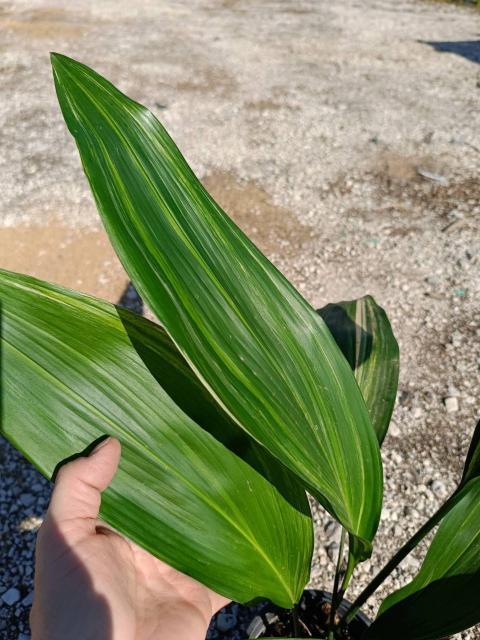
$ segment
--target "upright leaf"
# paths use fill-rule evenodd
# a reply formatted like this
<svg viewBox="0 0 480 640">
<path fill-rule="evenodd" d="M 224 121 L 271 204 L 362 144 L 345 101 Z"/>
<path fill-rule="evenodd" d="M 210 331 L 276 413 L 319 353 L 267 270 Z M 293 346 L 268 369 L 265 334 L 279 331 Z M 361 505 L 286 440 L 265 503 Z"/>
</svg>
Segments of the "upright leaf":
<svg viewBox="0 0 480 640">
<path fill-rule="evenodd" d="M 299 598 L 308 579 L 312 547 L 312 526 L 305 492 L 277 460 L 256 444 L 215 405 L 164 331 L 158 326 L 121 308 L 23 276 L 0 270 L 1 336 L 2 375 L 1 392 L 3 415 L 1 432 L 49 478 L 58 462 L 82 450 L 104 433 L 118 437 L 123 445 L 119 471 L 102 498 L 101 516 L 111 525 L 160 558 L 226 596 L 242 602 L 264 596 L 287 608 Z"/>
<path fill-rule="evenodd" d="M 57 93 L 65 120 L 78 145 L 83 165 L 104 223 L 115 248 L 130 277 L 199 378 L 219 404 L 245 430 L 301 478 L 319 499 L 357 539 L 358 555 L 368 556 L 378 523 L 382 497 L 382 471 L 378 445 L 364 403 L 353 376 L 324 323 L 300 295 L 222 211 L 198 181 L 166 131 L 148 110 L 131 100 L 88 67 L 55 53 L 52 57 Z"/>
<path fill-rule="evenodd" d="M 464 468 L 460 486 L 463 486 L 472 479 L 480 476 L 480 420 L 476 426 L 469 448 L 464 466 Z"/>
<path fill-rule="evenodd" d="M 480 590 L 480 478 L 476 478 L 463 488 L 461 498 L 443 520 L 433 539 L 419 573 L 411 583 L 387 597 L 382 604 L 377 618 L 367 634 L 367 640 L 406 640 L 436 640 L 459 632 L 480 622 L 479 594 Z"/>
<path fill-rule="evenodd" d="M 380 446 L 387 432 L 393 410 L 397 391 L 399 371 L 399 348 L 386 313 L 370 295 L 355 300 L 329 304 L 318 310 L 352 369 L 365 401 Z"/>
</svg>

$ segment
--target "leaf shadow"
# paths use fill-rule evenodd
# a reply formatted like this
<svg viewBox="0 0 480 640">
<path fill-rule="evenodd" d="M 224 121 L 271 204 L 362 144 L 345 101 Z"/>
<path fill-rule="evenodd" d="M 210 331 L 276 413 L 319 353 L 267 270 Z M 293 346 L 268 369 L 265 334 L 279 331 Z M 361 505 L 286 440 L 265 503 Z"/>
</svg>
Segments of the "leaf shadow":
<svg viewBox="0 0 480 640">
<path fill-rule="evenodd" d="M 338 303 L 330 303 L 320 309 L 317 309 L 317 313 L 321 316 L 329 329 L 335 341 L 344 355 L 353 371 L 361 364 L 370 358 L 372 350 L 374 336 L 358 325 L 350 318 L 343 307 Z M 362 348 L 359 352 L 355 347 L 357 340 L 362 344 Z"/>
<path fill-rule="evenodd" d="M 265 448 L 248 435 L 226 412 L 198 379 L 165 330 L 160 325 L 156 325 L 152 336 L 152 323 L 141 316 L 133 314 L 127 309 L 117 306 L 118 317 L 122 323 L 133 347 L 156 381 L 182 411 L 200 427 L 251 467 L 273 486 L 296 510 L 306 515 L 310 515 L 310 509 L 305 493 L 306 488 L 295 475 L 291 472 Z M 147 335 L 151 335 L 151 341 L 146 340 Z M 158 350 L 163 353 L 160 359 Z"/>
<path fill-rule="evenodd" d="M 44 563 L 50 556 L 61 560 L 46 564 L 40 590 L 36 590 L 34 596 L 34 605 L 33 626 L 37 614 L 43 619 L 42 626 L 47 637 L 56 637 L 69 638 L 84 637 L 114 640 L 114 617 L 106 597 L 95 590 L 95 578 L 65 538 L 57 522 L 52 517 L 42 524 L 42 544 L 48 546 L 50 554 L 43 550 L 42 558 Z M 81 611 L 88 612 L 88 616 L 81 616 Z M 52 615 L 54 610 L 58 615 Z"/>
</svg>

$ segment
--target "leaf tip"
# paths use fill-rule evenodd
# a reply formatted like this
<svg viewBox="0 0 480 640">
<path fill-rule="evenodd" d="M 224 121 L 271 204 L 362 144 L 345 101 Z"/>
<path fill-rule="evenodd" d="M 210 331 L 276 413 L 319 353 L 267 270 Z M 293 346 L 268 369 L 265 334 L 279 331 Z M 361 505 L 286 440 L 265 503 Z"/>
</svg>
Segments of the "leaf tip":
<svg viewBox="0 0 480 640">
<path fill-rule="evenodd" d="M 90 70 L 86 66 L 76 60 L 58 52 L 50 52 L 50 59 L 55 78 L 61 78 L 63 84 L 70 75 L 70 79 L 74 78 L 77 83 L 79 79 L 79 72 L 82 71 L 84 72 Z"/>
<path fill-rule="evenodd" d="M 58 70 L 65 66 L 70 60 L 67 56 L 64 55 L 57 52 L 50 52 L 50 58 L 51 64 L 54 70 Z"/>
</svg>

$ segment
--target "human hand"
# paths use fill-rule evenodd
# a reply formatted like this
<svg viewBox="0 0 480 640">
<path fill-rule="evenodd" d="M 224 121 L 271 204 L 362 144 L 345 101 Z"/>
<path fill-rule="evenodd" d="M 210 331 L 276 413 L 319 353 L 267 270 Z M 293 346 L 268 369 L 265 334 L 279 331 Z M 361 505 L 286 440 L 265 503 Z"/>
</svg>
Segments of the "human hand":
<svg viewBox="0 0 480 640">
<path fill-rule="evenodd" d="M 36 549 L 35 594 L 30 619 L 33 640 L 169 640 L 203 640 L 212 615 L 229 602 L 191 578 L 170 567 L 98 521 L 101 493 L 110 483 L 117 469 L 121 452 L 120 443 L 115 439 L 109 438 L 98 445 L 89 457 L 79 458 L 63 466 L 58 474 L 49 508 L 38 535 Z"/>
</svg>

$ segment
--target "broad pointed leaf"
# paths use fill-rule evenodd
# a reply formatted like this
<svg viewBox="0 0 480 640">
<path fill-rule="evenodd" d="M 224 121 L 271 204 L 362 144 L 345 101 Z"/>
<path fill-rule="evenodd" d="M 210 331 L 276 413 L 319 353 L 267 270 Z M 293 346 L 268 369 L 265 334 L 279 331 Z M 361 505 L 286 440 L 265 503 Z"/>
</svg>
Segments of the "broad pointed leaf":
<svg viewBox="0 0 480 640">
<path fill-rule="evenodd" d="M 3 434 L 49 478 L 60 461 L 79 452 L 104 433 L 118 437 L 123 445 L 119 471 L 103 496 L 101 514 L 107 522 L 158 557 L 223 594 L 243 603 L 257 597 L 267 597 L 288 608 L 300 597 L 309 574 L 312 545 L 312 526 L 305 492 L 287 470 L 239 429 L 213 402 L 164 331 L 155 324 L 115 306 L 20 275 L 0 271 Z M 194 416 L 197 423 L 176 405 Z"/>
<path fill-rule="evenodd" d="M 399 349 L 386 313 L 375 301 L 372 296 L 366 296 L 355 300 L 329 304 L 318 311 L 330 330 L 333 336 L 352 369 L 363 396 L 380 446 L 387 432 L 393 410 L 397 391 L 399 371 Z"/>
<path fill-rule="evenodd" d="M 104 223 L 120 259 L 134 283 L 203 384 L 234 421 L 299 476 L 321 502 L 357 537 L 358 554 L 368 555 L 378 523 L 382 497 L 382 471 L 378 445 L 361 394 L 350 369 L 322 320 L 285 278 L 271 264 L 208 195 L 160 123 L 147 109 L 128 98 L 90 68 L 56 53 L 52 58 L 57 93 L 65 120 L 78 145 L 83 165 Z"/>
<path fill-rule="evenodd" d="M 464 469 L 461 481 L 460 486 L 464 485 L 472 479 L 480 476 L 480 420 L 476 426 L 470 445 L 465 462 Z"/>
<path fill-rule="evenodd" d="M 368 640 L 406 640 L 436 640 L 459 632 L 480 622 L 480 477 L 468 482 L 462 491 L 462 496 L 441 523 L 433 539 L 419 573 L 411 583 L 387 597 L 382 604 L 377 619 L 371 627 L 367 635 Z"/>
</svg>

